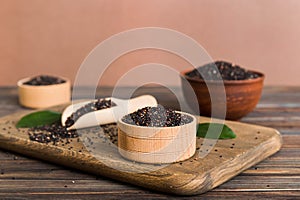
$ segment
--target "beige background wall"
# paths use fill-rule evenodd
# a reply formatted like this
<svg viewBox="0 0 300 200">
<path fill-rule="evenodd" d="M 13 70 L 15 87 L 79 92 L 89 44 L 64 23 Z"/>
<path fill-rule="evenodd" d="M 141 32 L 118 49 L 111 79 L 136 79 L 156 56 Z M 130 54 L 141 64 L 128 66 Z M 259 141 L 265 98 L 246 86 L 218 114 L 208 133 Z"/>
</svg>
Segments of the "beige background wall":
<svg viewBox="0 0 300 200">
<path fill-rule="evenodd" d="M 200 43 L 214 59 L 223 59 L 237 63 L 245 67 L 262 71 L 267 75 L 266 83 L 274 85 L 300 85 L 300 61 L 300 0 L 294 0 L 189 0 L 39 0 L 0 0 L 0 85 L 15 85 L 16 81 L 23 77 L 44 73 L 62 75 L 74 79 L 78 68 L 85 57 L 97 44 L 112 35 L 133 28 L 151 26 L 165 27 L 185 33 Z M 156 62 L 171 66 L 177 70 L 185 69 L 188 65 L 184 60 L 171 54 L 156 50 L 145 50 L 128 54 L 115 61 L 107 71 L 105 76 L 100 82 L 106 85 L 113 85 L 122 74 L 137 65 L 149 62 Z M 169 79 L 169 84 L 178 84 Z M 134 84 L 133 80 L 126 84 Z"/>
</svg>

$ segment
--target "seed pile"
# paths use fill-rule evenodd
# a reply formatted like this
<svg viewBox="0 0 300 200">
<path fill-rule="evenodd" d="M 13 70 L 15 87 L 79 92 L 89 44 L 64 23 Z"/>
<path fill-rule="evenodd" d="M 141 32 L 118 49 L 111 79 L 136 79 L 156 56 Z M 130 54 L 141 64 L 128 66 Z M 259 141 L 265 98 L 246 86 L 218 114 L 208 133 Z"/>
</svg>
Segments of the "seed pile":
<svg viewBox="0 0 300 200">
<path fill-rule="evenodd" d="M 77 138 L 78 136 L 76 130 L 67 130 L 66 127 L 63 126 L 59 123 L 55 123 L 51 125 L 46 125 L 33 128 L 29 129 L 28 133 L 29 135 L 29 139 L 33 141 L 36 141 L 42 143 L 48 143 L 53 142 L 51 143 L 56 144 L 58 142 L 62 142 L 62 140 L 67 139 L 67 144 L 69 138 Z"/>
<path fill-rule="evenodd" d="M 41 76 L 37 76 L 24 83 L 26 85 L 42 86 L 43 85 L 51 85 L 65 83 L 66 81 L 57 77 L 50 76 L 46 75 L 39 75 Z"/>
<path fill-rule="evenodd" d="M 72 113 L 70 117 L 68 117 L 65 123 L 65 125 L 67 128 L 72 126 L 80 117 L 87 113 L 103 109 L 109 108 L 117 105 L 109 99 L 98 99 L 97 101 L 89 103 L 75 111 L 76 112 Z"/>
<path fill-rule="evenodd" d="M 53 142 L 51 143 L 55 144 L 58 142 L 64 142 L 65 138 L 66 139 L 66 143 L 68 143 L 68 139 L 71 138 L 77 138 L 78 134 L 76 130 L 67 130 L 67 128 L 72 126 L 76 121 L 80 117 L 87 113 L 107 108 L 109 108 L 116 105 L 116 104 L 111 101 L 111 99 L 98 99 L 94 102 L 92 102 L 80 108 L 69 117 L 67 119 L 65 123 L 65 126 L 62 126 L 61 123 L 55 123 L 51 125 L 46 125 L 33 128 L 29 129 L 28 133 L 30 141 L 31 140 L 36 141 L 42 143 L 48 143 Z"/>
<path fill-rule="evenodd" d="M 198 78 L 206 80 L 241 80 L 254 79 L 259 77 L 260 75 L 256 73 L 247 70 L 231 63 L 223 61 L 215 61 L 217 62 L 209 63 L 191 71 L 185 74 L 188 76 L 194 78 Z"/>
<path fill-rule="evenodd" d="M 59 123 L 53 123 L 55 124 L 32 128 L 28 130 L 29 139 L 41 143 L 47 143 L 45 144 L 52 143 L 53 145 L 62 144 L 62 145 L 69 144 L 71 140 L 72 142 L 72 138 L 78 138 L 79 140 L 79 135 L 83 135 L 85 140 L 85 144 L 87 144 L 89 148 L 95 143 L 99 142 L 99 140 L 107 141 L 111 141 L 113 144 L 117 145 L 117 141 L 118 135 L 117 127 L 115 123 L 111 124 L 102 125 L 99 127 L 92 127 L 79 130 L 81 131 L 72 130 L 68 130 Z"/>
<path fill-rule="evenodd" d="M 137 111 L 127 115 L 122 118 L 122 121 L 129 124 L 141 126 L 156 127 L 171 127 L 183 125 L 192 122 L 192 117 L 182 114 L 179 113 L 171 109 L 166 109 L 161 106 L 156 106 L 158 107 L 147 107 L 137 110 Z"/>
</svg>

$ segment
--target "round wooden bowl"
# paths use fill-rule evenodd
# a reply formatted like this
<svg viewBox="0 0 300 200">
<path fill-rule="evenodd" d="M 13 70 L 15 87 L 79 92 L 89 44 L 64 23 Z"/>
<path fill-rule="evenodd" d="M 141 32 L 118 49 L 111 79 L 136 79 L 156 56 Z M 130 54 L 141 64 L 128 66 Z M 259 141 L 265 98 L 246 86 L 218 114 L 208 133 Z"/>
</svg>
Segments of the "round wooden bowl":
<svg viewBox="0 0 300 200">
<path fill-rule="evenodd" d="M 31 77 L 17 81 L 19 82 L 17 84 L 18 86 L 19 102 L 22 106 L 30 108 L 44 108 L 52 106 L 69 102 L 71 97 L 71 84 L 69 79 L 62 77 L 58 77 L 66 81 L 65 83 L 50 85 L 40 85 L 42 86 L 27 85 L 23 84 L 31 79 Z"/>
<path fill-rule="evenodd" d="M 264 77 L 265 77 L 263 73 L 252 71 L 259 75 L 259 77 L 254 79 L 244 80 L 239 80 L 209 81 L 205 81 L 200 79 L 194 78 L 190 78 L 184 74 L 192 70 L 187 70 L 180 73 L 183 93 L 187 102 L 193 109 L 197 103 L 200 110 L 200 114 L 204 116 L 211 116 L 211 96 L 217 96 L 223 93 L 221 85 L 224 84 L 225 91 L 226 97 L 226 102 L 219 102 L 216 108 L 214 108 L 218 111 L 223 109 L 226 103 L 226 119 L 233 120 L 237 120 L 248 114 L 250 112 L 255 108 L 261 96 L 263 85 Z M 216 112 L 213 117 L 222 117 L 222 113 Z M 196 100 L 188 97 L 191 97 L 194 92 L 197 98 Z M 206 83 L 207 82 L 211 88 L 211 95 L 209 92 Z M 190 85 L 192 88 L 191 90 Z"/>
<path fill-rule="evenodd" d="M 196 118 L 192 115 L 186 113 L 178 112 L 190 116 L 193 120 L 189 123 L 181 126 L 169 127 L 149 127 L 133 125 L 123 122 L 121 118 L 118 122 L 118 144 L 119 152 L 123 157 L 137 162 L 157 164 L 158 163 L 170 163 L 182 161 L 187 159 L 193 156 L 196 150 Z"/>
</svg>

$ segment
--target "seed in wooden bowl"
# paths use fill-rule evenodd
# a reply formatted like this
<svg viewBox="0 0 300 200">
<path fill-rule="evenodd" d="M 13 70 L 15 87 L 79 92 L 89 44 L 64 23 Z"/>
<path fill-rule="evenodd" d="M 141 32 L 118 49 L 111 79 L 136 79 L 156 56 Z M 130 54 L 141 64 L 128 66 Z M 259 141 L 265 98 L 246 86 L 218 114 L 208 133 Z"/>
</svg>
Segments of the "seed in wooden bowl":
<svg viewBox="0 0 300 200">
<path fill-rule="evenodd" d="M 34 77 L 28 81 L 23 83 L 25 85 L 32 85 L 36 86 L 47 85 L 51 85 L 65 83 L 66 81 L 60 78 L 52 76 L 46 75 L 42 75 Z"/>
<path fill-rule="evenodd" d="M 193 119 L 189 116 L 179 113 L 174 110 L 167 108 L 166 110 L 165 108 L 161 106 L 156 106 L 158 107 L 145 107 L 123 117 L 122 120 L 126 123 L 134 125 L 142 126 L 155 127 L 171 127 L 183 125 L 191 122 Z"/>
<path fill-rule="evenodd" d="M 138 162 L 155 164 L 179 162 L 187 159 L 194 155 L 196 148 L 196 119 L 193 115 L 170 109 L 166 109 L 161 106 L 155 107 L 145 107 L 125 116 L 118 121 L 118 146 L 119 152 L 124 158 Z"/>
</svg>

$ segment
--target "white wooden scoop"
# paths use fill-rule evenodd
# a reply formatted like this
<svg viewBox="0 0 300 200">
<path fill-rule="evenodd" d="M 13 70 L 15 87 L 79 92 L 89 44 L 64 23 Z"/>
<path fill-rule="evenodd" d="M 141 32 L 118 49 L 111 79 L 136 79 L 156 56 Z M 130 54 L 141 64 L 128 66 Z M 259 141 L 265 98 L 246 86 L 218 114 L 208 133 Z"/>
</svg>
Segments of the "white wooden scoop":
<svg viewBox="0 0 300 200">
<path fill-rule="evenodd" d="M 117 122 L 120 118 L 139 109 L 143 108 L 147 106 L 157 106 L 157 102 L 154 96 L 148 95 L 143 95 L 132 99 L 126 100 L 114 98 L 110 98 L 112 102 L 116 104 L 116 106 L 92 112 L 87 113 L 80 117 L 72 126 L 68 128 L 68 130 L 73 129 L 79 129 L 89 127 Z M 64 111 L 62 115 L 61 120 L 62 125 L 64 125 L 68 117 L 77 110 L 87 104 L 97 100 L 90 100 L 70 105 Z"/>
</svg>

